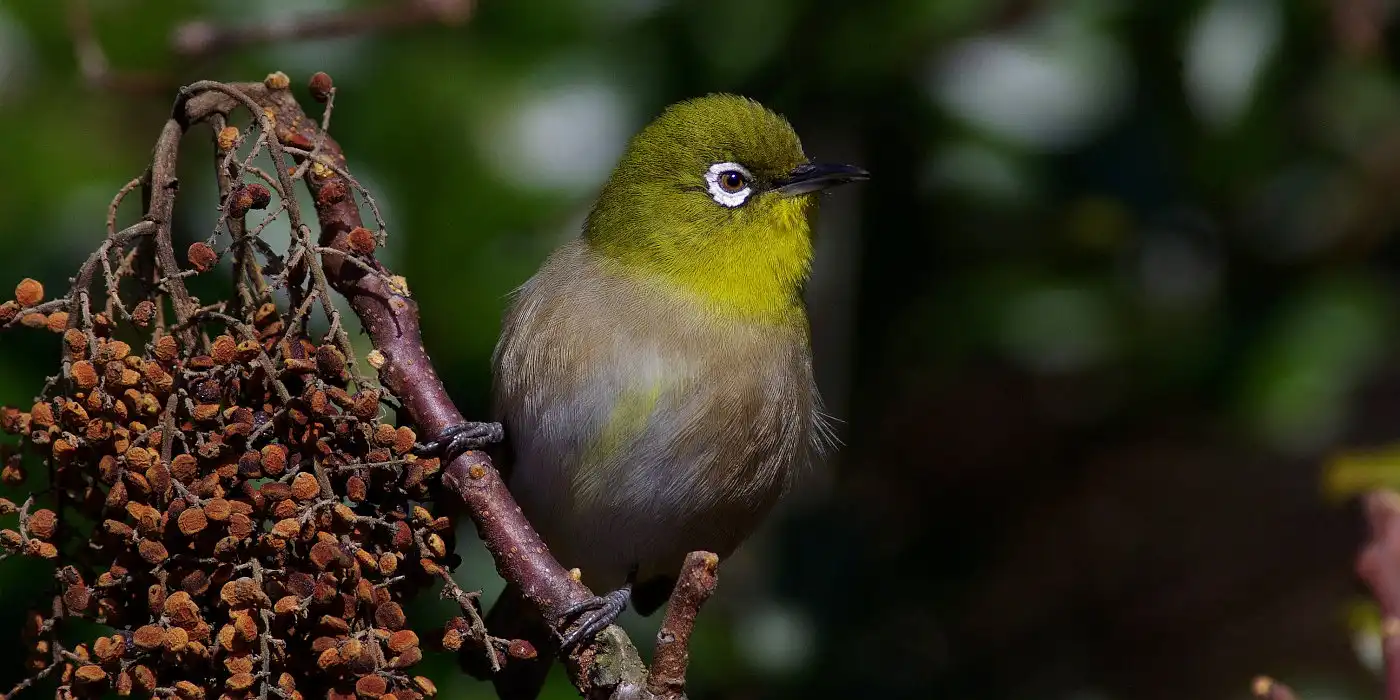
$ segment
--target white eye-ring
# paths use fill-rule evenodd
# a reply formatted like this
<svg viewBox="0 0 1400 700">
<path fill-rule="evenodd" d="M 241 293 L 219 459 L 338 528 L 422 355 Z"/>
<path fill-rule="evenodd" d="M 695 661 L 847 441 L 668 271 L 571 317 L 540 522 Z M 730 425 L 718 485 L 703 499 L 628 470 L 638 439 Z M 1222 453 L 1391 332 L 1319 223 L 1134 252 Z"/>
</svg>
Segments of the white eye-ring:
<svg viewBox="0 0 1400 700">
<path fill-rule="evenodd" d="M 753 175 L 741 165 L 731 162 L 719 162 L 711 165 L 705 175 L 709 193 L 716 202 L 726 207 L 737 207 L 745 203 L 752 192 Z"/>
</svg>

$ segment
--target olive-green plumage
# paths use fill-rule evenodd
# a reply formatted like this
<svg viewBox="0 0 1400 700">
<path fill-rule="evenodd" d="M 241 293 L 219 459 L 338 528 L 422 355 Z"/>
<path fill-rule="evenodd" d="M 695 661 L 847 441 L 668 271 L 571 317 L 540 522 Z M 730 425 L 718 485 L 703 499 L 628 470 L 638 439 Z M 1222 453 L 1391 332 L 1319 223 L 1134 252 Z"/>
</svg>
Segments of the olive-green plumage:
<svg viewBox="0 0 1400 700">
<path fill-rule="evenodd" d="M 592 209 L 581 237 L 562 246 L 512 298 L 494 358 L 494 401 L 509 443 L 508 484 L 519 503 L 563 566 L 581 568 L 584 583 L 598 593 L 634 584 L 633 605 L 647 615 L 663 601 L 687 551 L 708 550 L 726 558 L 754 530 L 827 436 L 812 372 L 808 322 L 802 298 L 812 256 L 810 216 L 821 188 L 866 177 L 858 168 L 809 164 L 796 134 L 784 119 L 745 97 L 713 95 L 674 104 L 633 139 Z"/>
</svg>

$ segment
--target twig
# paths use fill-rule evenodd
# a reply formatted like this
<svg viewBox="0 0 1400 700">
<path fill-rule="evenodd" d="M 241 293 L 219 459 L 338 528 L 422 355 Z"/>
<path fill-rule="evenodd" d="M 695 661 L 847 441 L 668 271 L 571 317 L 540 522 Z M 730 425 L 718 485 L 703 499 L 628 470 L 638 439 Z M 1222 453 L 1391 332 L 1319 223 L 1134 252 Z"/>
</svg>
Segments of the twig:
<svg viewBox="0 0 1400 700">
<path fill-rule="evenodd" d="M 1365 495 L 1364 506 L 1370 529 L 1369 541 L 1358 557 L 1356 565 L 1357 573 L 1369 587 L 1382 612 L 1382 645 L 1386 679 L 1386 700 L 1400 700 L 1400 494 L 1390 491 L 1378 491 Z"/>
<path fill-rule="evenodd" d="M 275 19 L 235 26 L 222 26 L 209 21 L 189 22 L 177 28 L 172 41 L 176 52 L 188 58 L 200 58 L 253 45 L 296 40 L 332 38 L 434 23 L 451 26 L 460 25 L 469 19 L 474 9 L 474 0 L 403 0 L 375 7 L 334 12 L 308 14 L 288 19 Z"/>
<path fill-rule="evenodd" d="M 689 643 L 699 609 L 713 592 L 716 585 L 717 554 L 702 552 L 691 552 L 686 558 L 676 585 L 672 592 L 661 628 L 658 633 L 654 656 L 647 681 L 647 689 L 660 698 L 677 699 L 684 697 L 687 670 L 689 658 Z"/>
</svg>

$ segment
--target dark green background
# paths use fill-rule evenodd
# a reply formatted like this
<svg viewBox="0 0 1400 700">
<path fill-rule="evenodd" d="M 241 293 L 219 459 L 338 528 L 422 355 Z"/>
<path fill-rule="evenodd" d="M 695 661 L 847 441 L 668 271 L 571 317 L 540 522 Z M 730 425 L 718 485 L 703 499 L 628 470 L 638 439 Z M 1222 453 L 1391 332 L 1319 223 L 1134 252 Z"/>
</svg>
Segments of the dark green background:
<svg viewBox="0 0 1400 700">
<path fill-rule="evenodd" d="M 1311 698 L 1378 698 L 1373 649 L 1350 570 L 1362 532 L 1352 507 L 1323 485 L 1325 460 L 1342 446 L 1383 445 L 1400 436 L 1396 334 L 1400 204 L 1400 85 L 1395 54 L 1364 41 L 1364 29 L 1396 33 L 1371 0 L 1221 0 L 1184 2 L 959 0 L 483 0 L 470 24 L 246 49 L 195 63 L 172 54 L 169 33 L 192 18 L 239 24 L 375 1 L 92 0 L 97 34 L 115 68 L 240 81 L 283 69 L 300 92 L 312 71 L 329 71 L 339 89 L 332 131 L 387 212 L 392 243 L 385 259 L 411 282 L 437 368 L 468 415 L 485 415 L 488 362 L 504 297 L 578 224 L 627 137 L 670 101 L 717 90 L 745 93 L 788 115 L 812 157 L 863 164 L 875 178 L 825 199 L 811 300 L 819 377 L 846 445 L 723 572 L 720 591 L 700 622 L 691 677 L 695 698 L 842 697 L 1086 700 L 1244 697 L 1254 673 L 1277 674 Z M 142 169 L 174 94 L 92 90 L 79 75 L 62 6 L 55 0 L 0 0 L 0 289 L 31 275 L 56 292 L 100 238 L 109 197 Z M 0 337 L 0 403 L 25 404 L 55 365 L 56 337 L 15 330 Z M 178 223 L 181 245 L 209 235 L 216 204 L 206 141 L 187 140 Z M 44 586 L 46 571 L 13 560 L 0 564 L 0 631 L 16 629 L 18 613 Z M 435 657 L 425 664 L 446 698 L 485 697 L 490 691 Z M 478 550 L 458 575 L 468 587 L 500 588 Z M 427 626 L 450 610 L 427 601 L 415 611 Z M 16 654 L 0 654 L 0 681 L 19 673 Z M 1399 465 L 1384 460 L 1365 467 L 1392 481 Z M 646 641 L 658 621 L 627 622 Z"/>
</svg>

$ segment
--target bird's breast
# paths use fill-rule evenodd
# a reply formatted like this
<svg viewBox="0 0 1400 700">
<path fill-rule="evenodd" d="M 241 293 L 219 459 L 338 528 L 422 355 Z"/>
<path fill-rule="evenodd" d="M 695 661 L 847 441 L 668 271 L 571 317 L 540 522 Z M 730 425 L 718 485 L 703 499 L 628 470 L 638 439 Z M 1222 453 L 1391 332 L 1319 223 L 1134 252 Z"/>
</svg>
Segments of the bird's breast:
<svg viewBox="0 0 1400 700">
<path fill-rule="evenodd" d="M 582 567 L 590 585 L 619 583 L 630 567 L 665 569 L 679 563 L 686 552 L 703 548 L 727 556 L 780 497 L 813 445 L 820 419 L 804 328 L 762 327 L 713 318 L 662 289 L 614 274 L 583 250 L 564 249 L 514 298 L 496 356 L 496 401 L 514 453 L 509 486 L 564 565 Z"/>
</svg>

